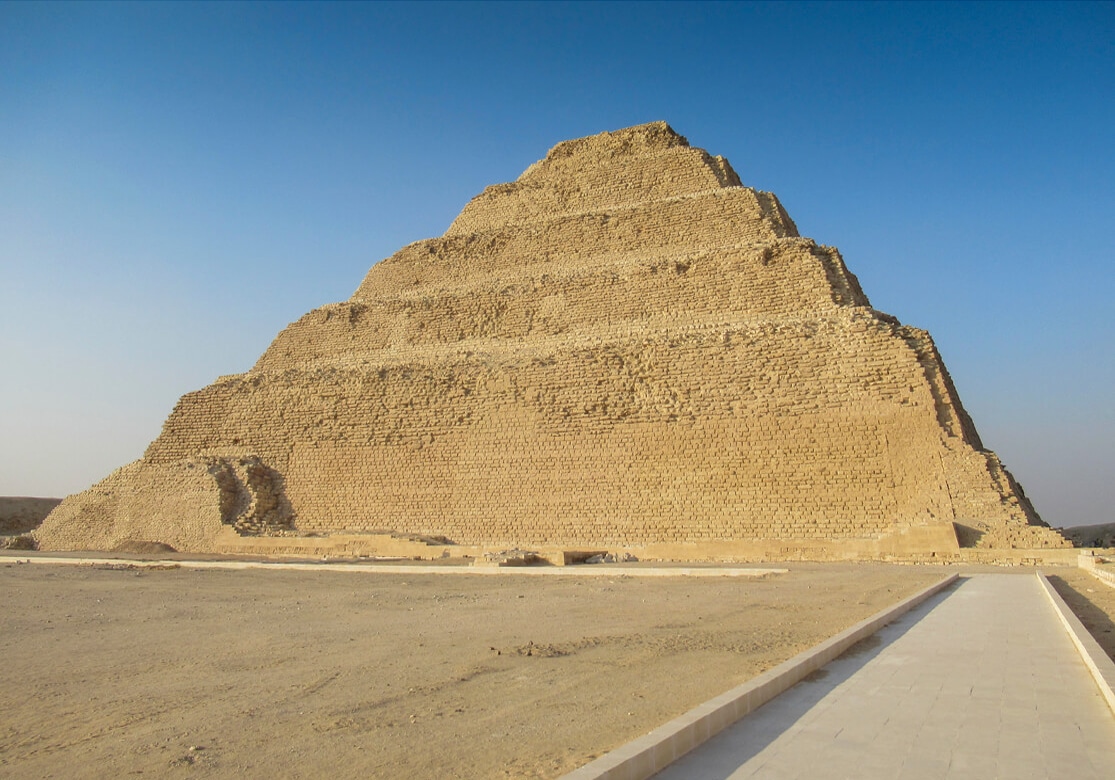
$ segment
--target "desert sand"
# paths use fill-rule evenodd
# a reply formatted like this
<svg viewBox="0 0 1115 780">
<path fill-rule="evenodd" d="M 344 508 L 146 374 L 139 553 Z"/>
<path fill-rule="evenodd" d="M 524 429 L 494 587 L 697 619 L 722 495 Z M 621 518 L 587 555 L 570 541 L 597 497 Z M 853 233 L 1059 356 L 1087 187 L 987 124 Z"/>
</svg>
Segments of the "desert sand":
<svg viewBox="0 0 1115 780">
<path fill-rule="evenodd" d="M 719 578 L 550 577 L 263 571 L 140 570 L 22 564 L 9 557 L 0 560 L 0 776 L 19 777 L 179 776 L 461 778 L 546 778 L 560 775 L 805 649 L 941 577 L 943 569 L 881 565 L 791 565 L 790 572 L 761 579 Z"/>
<path fill-rule="evenodd" d="M 1051 583 L 1108 655 L 1115 659 L 1115 588 L 1107 585 L 1081 569 L 1061 569 L 1048 572 Z"/>
</svg>

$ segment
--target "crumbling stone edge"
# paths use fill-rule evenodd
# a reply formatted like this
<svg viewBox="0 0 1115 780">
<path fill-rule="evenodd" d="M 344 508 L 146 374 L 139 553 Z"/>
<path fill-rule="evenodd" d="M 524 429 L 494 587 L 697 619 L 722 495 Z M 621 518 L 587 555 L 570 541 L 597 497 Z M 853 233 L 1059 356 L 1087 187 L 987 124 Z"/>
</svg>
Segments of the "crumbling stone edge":
<svg viewBox="0 0 1115 780">
<path fill-rule="evenodd" d="M 645 780 L 705 742 L 746 715 L 790 688 L 810 674 L 826 665 L 858 642 L 870 636 L 958 580 L 960 575 L 954 573 L 752 679 L 700 705 L 660 727 L 563 776 L 560 780 Z"/>
<path fill-rule="evenodd" d="M 1115 664 L 1067 605 L 1042 572 L 1038 572 L 1036 575 L 1050 601 L 1096 683 L 1101 694 L 1115 715 Z"/>
</svg>

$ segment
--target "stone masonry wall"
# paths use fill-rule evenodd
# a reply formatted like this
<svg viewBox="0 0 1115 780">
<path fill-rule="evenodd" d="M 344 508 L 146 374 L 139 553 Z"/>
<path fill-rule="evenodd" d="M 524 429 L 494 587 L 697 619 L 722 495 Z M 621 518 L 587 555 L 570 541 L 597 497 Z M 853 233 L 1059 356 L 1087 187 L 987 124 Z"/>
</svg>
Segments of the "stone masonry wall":
<svg viewBox="0 0 1115 780">
<path fill-rule="evenodd" d="M 1065 544 L 1045 527 L 995 454 L 985 451 L 929 335 L 874 310 L 837 251 L 802 238 L 774 196 L 742 187 L 728 162 L 693 147 L 661 122 L 560 144 L 513 183 L 490 187 L 470 202 L 443 237 L 414 243 L 373 267 L 350 300 L 315 309 L 283 330 L 251 370 L 182 397 L 143 459 L 61 505 L 36 534 L 43 547 L 106 546 L 134 537 L 204 551 L 223 527 L 245 536 L 391 532 L 446 536 L 460 543 L 499 546 L 562 545 L 613 546 L 749 540 L 875 540 L 924 526 L 961 522 L 976 544 L 1005 546 Z"/>
<path fill-rule="evenodd" d="M 523 226 L 508 226 L 466 236 L 447 234 L 443 237 L 414 243 L 372 268 L 352 300 L 368 299 L 421 287 L 460 281 L 478 273 L 515 273 L 517 266 L 551 262 L 562 265 L 607 262 L 609 258 L 677 254 L 759 243 L 796 235 L 796 228 L 772 218 L 771 206 L 764 206 L 762 194 L 742 187 L 681 196 L 609 212 L 587 212 Z"/>
<path fill-rule="evenodd" d="M 447 344 L 481 339 L 522 340 L 564 334 L 573 338 L 587 331 L 630 323 L 647 328 L 682 322 L 754 321 L 834 312 L 838 304 L 868 303 L 835 251 L 802 239 L 785 239 L 771 244 L 652 257 L 619 257 L 586 265 L 547 263 L 502 273 L 478 274 L 454 285 L 423 285 L 406 292 L 327 306 L 308 314 L 282 332 L 256 365 L 256 371 L 280 370 L 327 360 L 354 366 L 383 350 L 426 344 Z"/>
</svg>

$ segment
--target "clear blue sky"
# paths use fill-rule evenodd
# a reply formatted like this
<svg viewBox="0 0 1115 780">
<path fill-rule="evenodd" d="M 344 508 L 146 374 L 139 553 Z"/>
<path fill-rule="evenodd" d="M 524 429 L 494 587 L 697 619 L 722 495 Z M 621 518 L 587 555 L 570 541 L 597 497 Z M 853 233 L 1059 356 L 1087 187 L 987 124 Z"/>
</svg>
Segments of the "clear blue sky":
<svg viewBox="0 0 1115 780">
<path fill-rule="evenodd" d="M 0 495 L 62 495 L 80 490 L 141 455 L 180 395 L 249 368 L 279 330 L 312 308 L 349 297 L 371 265 L 409 242 L 441 234 L 466 202 L 488 184 L 511 180 L 560 140 L 664 118 L 696 146 L 728 157 L 747 185 L 776 192 L 805 236 L 839 247 L 876 307 L 932 333 L 985 442 L 1021 480 L 1043 516 L 1054 525 L 1115 521 L 1115 270 L 1115 4 L 627 4 L 204 4 L 0 3 Z"/>
</svg>

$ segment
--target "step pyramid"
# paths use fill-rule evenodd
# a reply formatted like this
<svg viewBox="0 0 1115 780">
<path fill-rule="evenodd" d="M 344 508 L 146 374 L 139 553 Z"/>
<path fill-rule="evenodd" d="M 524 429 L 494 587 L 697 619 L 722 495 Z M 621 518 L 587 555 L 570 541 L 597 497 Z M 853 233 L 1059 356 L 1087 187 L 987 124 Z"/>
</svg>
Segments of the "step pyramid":
<svg viewBox="0 0 1115 780">
<path fill-rule="evenodd" d="M 251 369 L 184 396 L 142 458 L 59 505 L 36 534 L 41 549 L 109 549 L 128 540 L 160 541 L 181 550 L 212 551 L 218 536 L 304 537 L 385 532 L 443 537 L 457 544 L 526 548 L 533 546 L 702 550 L 754 541 L 830 546 L 896 537 L 923 528 L 959 530 L 960 544 L 1008 547 L 1067 546 L 1039 518 L 1013 478 L 982 444 L 929 335 L 873 308 L 836 249 L 803 238 L 775 196 L 745 187 L 727 161 L 696 148 L 661 121 L 559 144 L 513 182 L 489 187 L 471 201 L 441 237 L 418 241 L 372 267 L 350 300 L 315 309 L 284 329 Z"/>
</svg>

